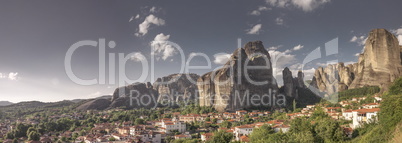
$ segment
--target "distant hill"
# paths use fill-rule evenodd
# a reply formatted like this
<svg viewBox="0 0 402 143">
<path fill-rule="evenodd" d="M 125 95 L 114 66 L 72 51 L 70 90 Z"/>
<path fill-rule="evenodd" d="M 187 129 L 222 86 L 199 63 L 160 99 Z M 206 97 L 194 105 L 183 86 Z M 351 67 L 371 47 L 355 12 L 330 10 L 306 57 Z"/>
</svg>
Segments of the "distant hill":
<svg viewBox="0 0 402 143">
<path fill-rule="evenodd" d="M 33 108 L 51 108 L 62 107 L 69 106 L 75 104 L 74 102 L 66 100 L 62 101 L 54 102 L 46 102 L 48 103 L 37 101 L 26 101 L 13 104 L 5 106 L 0 106 L 0 108 L 10 110 L 20 109 L 22 108 L 26 109 Z"/>
<path fill-rule="evenodd" d="M 113 95 L 105 95 L 98 97 L 92 99 L 106 99 L 111 100 L 112 96 Z M 74 100 L 69 100 L 75 103 L 77 103 L 88 100 L 93 100 L 91 99 L 72 99 Z"/>
<path fill-rule="evenodd" d="M 7 106 L 13 104 L 14 104 L 14 103 L 7 101 L 0 101 L 0 106 Z"/>
</svg>

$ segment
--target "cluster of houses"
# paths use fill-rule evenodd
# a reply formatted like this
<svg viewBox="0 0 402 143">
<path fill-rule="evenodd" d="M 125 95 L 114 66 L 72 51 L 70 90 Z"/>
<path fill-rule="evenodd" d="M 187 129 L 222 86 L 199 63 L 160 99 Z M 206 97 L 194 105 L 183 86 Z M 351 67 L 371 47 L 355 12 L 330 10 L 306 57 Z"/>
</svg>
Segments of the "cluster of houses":
<svg viewBox="0 0 402 143">
<path fill-rule="evenodd" d="M 148 121 L 143 125 L 133 125 L 132 122 L 125 122 L 105 123 L 95 124 L 91 130 L 82 134 L 82 129 L 88 127 L 85 125 L 76 128 L 73 132 L 68 131 L 59 134 L 56 138 L 53 133 L 44 134 L 38 142 L 45 143 L 51 143 L 57 138 L 71 138 L 75 133 L 83 135 L 76 138 L 75 142 L 95 143 L 115 141 L 124 142 L 144 142 L 163 143 L 167 136 L 176 139 L 192 139 L 193 137 L 187 130 L 187 123 L 196 122 L 214 123 L 219 124 L 225 121 L 234 122 L 243 122 L 246 116 L 255 120 L 268 115 L 272 114 L 268 111 L 251 111 L 239 110 L 235 112 L 196 114 L 190 114 L 182 115 L 178 112 L 170 113 L 173 118 L 165 118 L 155 121 Z M 365 97 L 355 98 L 345 101 L 339 101 L 340 107 L 328 107 L 325 105 L 308 105 L 299 112 L 295 113 L 286 114 L 289 120 L 299 117 L 310 117 L 316 109 L 320 108 L 332 118 L 338 120 L 350 120 L 351 124 L 347 126 L 343 126 L 346 133 L 350 135 L 355 128 L 359 128 L 364 123 L 369 123 L 377 120 L 381 98 L 380 96 L 375 96 L 374 101 L 368 104 L 364 104 L 353 110 L 349 107 L 366 99 Z M 251 124 L 242 125 L 229 128 L 219 128 L 218 130 L 233 134 L 233 140 L 244 142 L 249 142 L 249 136 L 255 128 L 258 128 L 265 124 L 271 125 L 275 132 L 289 132 L 290 126 L 286 120 L 272 120 L 267 122 L 259 122 Z M 0 123 L 0 138 L 4 137 L 6 133 L 14 128 L 9 120 L 8 122 Z M 65 118 L 82 119 L 82 114 L 75 114 L 73 115 L 57 115 L 51 116 L 51 119 Z M 214 134 L 210 131 L 206 129 L 201 133 L 201 141 L 208 141 Z M 32 119 L 18 120 L 16 122 L 32 124 L 37 124 L 37 119 L 31 118 Z M 101 110 L 102 114 L 102 118 L 109 118 L 108 113 Z M 11 143 L 13 140 L 4 140 L 3 143 Z"/>
</svg>

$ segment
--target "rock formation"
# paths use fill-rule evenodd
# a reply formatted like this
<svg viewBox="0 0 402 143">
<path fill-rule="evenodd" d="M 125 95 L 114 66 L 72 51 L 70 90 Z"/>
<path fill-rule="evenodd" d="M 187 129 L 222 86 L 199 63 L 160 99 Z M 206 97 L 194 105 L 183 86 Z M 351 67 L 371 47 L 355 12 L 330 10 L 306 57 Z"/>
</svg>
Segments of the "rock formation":
<svg viewBox="0 0 402 143">
<path fill-rule="evenodd" d="M 247 108 L 254 106 L 250 102 L 251 97 L 255 95 L 255 98 L 262 97 L 265 95 L 273 96 L 272 92 L 276 92 L 278 87 L 272 74 L 270 55 L 264 47 L 261 41 L 255 41 L 253 42 L 249 42 L 242 48 L 236 49 L 232 54 L 229 60 L 222 68 L 205 74 L 199 78 L 197 84 L 200 94 L 200 106 L 211 106 L 220 112 L 231 111 Z M 260 100 L 266 103 L 272 101 L 266 98 Z M 256 67 L 259 66 L 259 69 L 252 69 L 252 67 Z"/>
<path fill-rule="evenodd" d="M 330 65 L 324 68 L 320 67 L 316 70 L 311 85 L 317 88 L 321 91 L 325 91 L 329 94 L 339 91 L 366 86 L 377 86 L 385 88 L 396 79 L 401 76 L 402 66 L 401 67 L 402 59 L 401 46 L 399 46 L 397 38 L 385 29 L 375 29 L 370 32 L 364 47 L 364 52 L 359 55 L 358 63 L 350 64 L 346 66 L 342 63 Z"/>
<path fill-rule="evenodd" d="M 154 82 L 153 87 L 159 94 L 160 99 L 159 97 L 158 101 L 164 100 L 167 99 L 175 101 L 180 101 L 187 100 L 185 101 L 193 100 L 198 98 L 198 93 L 196 92 L 197 88 L 196 83 L 197 85 L 197 80 L 200 76 L 196 74 L 173 74 L 168 76 L 167 76 L 160 78 L 159 78 Z M 165 97 L 169 97 L 170 98 L 165 98 Z"/>
<path fill-rule="evenodd" d="M 126 86 L 117 88 L 114 92 L 113 95 L 112 102 L 110 105 L 111 108 L 122 107 L 122 106 L 134 108 L 139 107 L 144 107 L 148 108 L 155 107 L 157 103 L 158 95 L 157 91 L 153 89 L 153 86 L 148 82 L 147 84 L 143 83 L 136 83 Z"/>
<path fill-rule="evenodd" d="M 289 97 L 296 98 L 297 100 L 298 96 L 297 90 L 301 88 L 305 88 L 306 87 L 304 83 L 304 73 L 303 75 L 302 71 L 298 71 L 297 77 L 294 77 L 293 79 L 292 73 L 287 66 L 283 71 L 282 73 L 283 77 L 283 81 L 284 85 L 283 86 L 284 94 Z"/>
</svg>

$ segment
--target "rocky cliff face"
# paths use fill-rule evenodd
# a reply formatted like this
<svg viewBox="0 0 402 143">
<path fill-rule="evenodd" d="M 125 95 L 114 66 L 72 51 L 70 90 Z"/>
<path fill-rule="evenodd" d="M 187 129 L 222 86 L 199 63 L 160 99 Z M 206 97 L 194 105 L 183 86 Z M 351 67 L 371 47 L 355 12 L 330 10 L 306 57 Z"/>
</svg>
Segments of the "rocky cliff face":
<svg viewBox="0 0 402 143">
<path fill-rule="evenodd" d="M 138 107 L 144 107 L 149 108 L 154 107 L 157 103 L 158 95 L 158 91 L 154 90 L 152 85 L 148 82 L 149 83 L 136 83 L 126 86 L 117 88 L 114 92 L 113 94 L 112 103 L 110 104 L 110 108 L 122 107 L 122 106 L 135 108 Z M 145 97 L 142 96 L 147 96 Z M 131 103 L 130 101 L 131 98 Z"/>
<path fill-rule="evenodd" d="M 154 90 L 155 90 L 159 93 L 159 97 L 161 97 L 157 100 L 159 101 L 167 99 L 175 101 L 180 101 L 187 100 L 185 101 L 193 100 L 198 98 L 197 88 L 196 83 L 197 85 L 197 80 L 200 76 L 196 74 L 173 74 L 165 77 L 159 78 L 156 81 L 153 85 Z M 170 98 L 165 98 L 168 97 Z"/>
<path fill-rule="evenodd" d="M 273 79 L 270 57 L 270 55 L 264 47 L 261 41 L 256 41 L 252 42 L 248 42 L 243 48 L 236 49 L 232 54 L 230 59 L 222 68 L 205 74 L 199 78 L 197 84 L 200 94 L 200 100 L 199 102 L 201 106 L 212 106 L 217 110 L 221 112 L 230 111 L 252 107 L 253 106 L 250 102 L 250 98 L 254 95 L 257 97 L 262 97 L 262 95 L 267 94 L 278 88 L 274 78 Z M 254 67 L 259 66 L 263 68 L 255 69 L 247 68 L 246 66 Z M 261 99 L 265 101 L 269 99 Z M 268 103 L 268 100 L 263 102 Z M 245 68 L 247 69 L 245 73 Z"/>
<path fill-rule="evenodd" d="M 287 66 L 283 71 L 282 73 L 283 77 L 283 81 L 284 85 L 283 86 L 284 94 L 289 97 L 296 98 L 296 99 L 298 98 L 297 89 L 304 88 L 306 87 L 303 80 L 304 78 L 304 73 L 303 75 L 302 71 L 298 71 L 297 77 L 294 77 L 293 79 L 292 73 Z"/>
<path fill-rule="evenodd" d="M 311 85 L 317 88 L 321 91 L 325 91 L 329 94 L 339 91 L 366 86 L 377 86 L 385 88 L 396 79 L 401 76 L 402 66 L 401 46 L 399 46 L 397 38 L 385 29 L 375 29 L 370 32 L 364 48 L 364 52 L 359 55 L 358 63 L 351 64 L 346 66 L 342 63 L 330 65 L 324 68 L 320 67 L 316 70 Z"/>
</svg>

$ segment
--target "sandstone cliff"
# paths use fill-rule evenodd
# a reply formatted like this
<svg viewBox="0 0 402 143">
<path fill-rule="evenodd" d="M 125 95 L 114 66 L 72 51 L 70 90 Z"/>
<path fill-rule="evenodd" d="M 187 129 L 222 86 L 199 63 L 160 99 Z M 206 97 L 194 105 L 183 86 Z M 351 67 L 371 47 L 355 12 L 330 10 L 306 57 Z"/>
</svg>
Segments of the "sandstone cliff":
<svg viewBox="0 0 402 143">
<path fill-rule="evenodd" d="M 286 67 L 283 71 L 282 73 L 283 77 L 283 84 L 284 82 L 283 89 L 284 95 L 288 96 L 289 97 L 296 98 L 296 99 L 298 98 L 298 94 L 297 89 L 304 88 L 306 87 L 304 83 L 304 73 L 303 75 L 302 71 L 298 71 L 297 77 L 294 77 L 294 79 L 291 71 L 290 71 L 288 67 Z"/>
<path fill-rule="evenodd" d="M 197 85 L 197 80 L 200 76 L 196 74 L 173 74 L 171 75 L 159 78 L 154 82 L 153 87 L 159 94 L 160 99 L 159 97 L 158 101 L 166 100 L 167 98 L 165 97 L 169 97 L 169 100 L 177 101 L 181 101 L 186 100 L 186 101 L 193 100 L 198 98 L 197 88 L 196 83 Z"/>
<path fill-rule="evenodd" d="M 270 59 L 270 55 L 264 47 L 261 41 L 256 41 L 250 42 L 244 45 L 244 48 L 237 48 L 232 54 L 230 59 L 222 68 L 205 74 L 199 78 L 197 84 L 200 94 L 200 106 L 212 106 L 217 110 L 221 112 L 228 111 L 232 111 L 240 109 L 248 108 L 253 106 L 250 102 L 251 95 L 255 95 L 261 97 L 265 94 L 270 94 L 269 92 L 277 91 L 277 85 L 272 74 L 272 65 Z M 245 71 L 246 66 L 259 66 L 264 68 L 256 69 L 250 69 Z M 268 98 L 262 99 L 265 103 L 270 102 Z"/>
<path fill-rule="evenodd" d="M 364 47 L 364 52 L 359 55 L 358 62 L 346 66 L 342 63 L 330 65 L 324 68 L 320 67 L 316 70 L 311 85 L 315 87 L 321 91 L 325 91 L 329 94 L 339 91 L 366 86 L 377 86 L 385 88 L 396 79 L 401 76 L 402 66 L 401 67 L 402 59 L 401 46 L 399 46 L 397 38 L 385 29 L 375 29 L 370 32 Z"/>
</svg>

